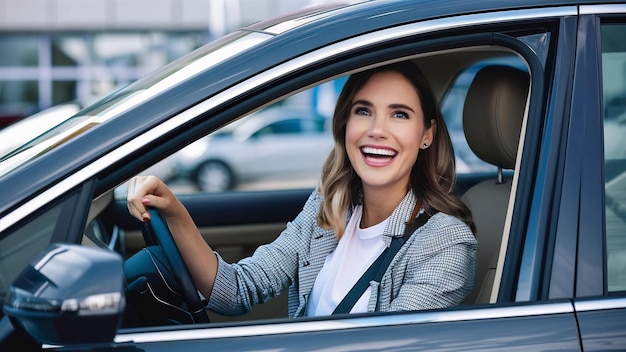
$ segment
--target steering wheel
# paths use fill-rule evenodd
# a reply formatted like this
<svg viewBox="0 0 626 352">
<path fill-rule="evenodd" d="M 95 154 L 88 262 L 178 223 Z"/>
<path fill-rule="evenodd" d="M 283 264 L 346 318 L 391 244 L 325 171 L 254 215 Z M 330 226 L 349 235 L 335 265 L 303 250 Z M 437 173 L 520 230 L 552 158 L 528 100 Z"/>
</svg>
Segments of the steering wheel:
<svg viewBox="0 0 626 352">
<path fill-rule="evenodd" d="M 150 221 L 144 223 L 142 227 L 142 232 L 147 246 L 157 244 L 162 248 L 166 258 L 182 290 L 182 295 L 195 323 L 209 323 L 210 321 L 203 304 L 200 299 L 197 289 L 170 232 L 168 227 L 161 215 L 155 208 L 148 209 L 150 216 Z"/>
</svg>

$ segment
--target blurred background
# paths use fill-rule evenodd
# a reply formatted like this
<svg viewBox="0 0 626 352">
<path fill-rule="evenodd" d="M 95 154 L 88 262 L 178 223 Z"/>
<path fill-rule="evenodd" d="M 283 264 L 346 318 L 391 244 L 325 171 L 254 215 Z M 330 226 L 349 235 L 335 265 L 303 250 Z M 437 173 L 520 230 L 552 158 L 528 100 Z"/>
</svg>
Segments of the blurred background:
<svg viewBox="0 0 626 352">
<path fill-rule="evenodd" d="M 216 38 L 242 26 L 305 8 L 331 2 L 327 0 L 0 0 L 0 128 L 24 117 L 68 101 L 78 101 L 83 104 L 131 82 Z"/>
</svg>

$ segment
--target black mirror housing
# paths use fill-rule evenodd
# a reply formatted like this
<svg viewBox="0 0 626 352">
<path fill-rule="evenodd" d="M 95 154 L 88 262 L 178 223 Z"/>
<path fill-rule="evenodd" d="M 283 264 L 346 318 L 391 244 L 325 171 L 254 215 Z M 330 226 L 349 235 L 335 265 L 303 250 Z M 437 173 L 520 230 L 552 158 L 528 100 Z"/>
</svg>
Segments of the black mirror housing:
<svg viewBox="0 0 626 352">
<path fill-rule="evenodd" d="M 39 343 L 63 345 L 112 342 L 122 321 L 125 308 L 125 295 L 123 265 L 123 259 L 118 254 L 106 249 L 67 244 L 53 244 L 41 253 L 14 281 L 5 300 L 4 310 L 16 329 L 22 330 Z"/>
</svg>

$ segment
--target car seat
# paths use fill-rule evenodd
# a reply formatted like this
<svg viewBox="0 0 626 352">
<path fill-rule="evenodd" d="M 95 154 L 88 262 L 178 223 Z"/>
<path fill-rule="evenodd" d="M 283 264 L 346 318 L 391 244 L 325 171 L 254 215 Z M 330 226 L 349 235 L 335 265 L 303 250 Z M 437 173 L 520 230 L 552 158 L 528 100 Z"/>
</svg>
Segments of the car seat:
<svg viewBox="0 0 626 352">
<path fill-rule="evenodd" d="M 481 159 L 498 167 L 497 177 L 480 182 L 467 190 L 461 198 L 470 209 L 477 228 L 475 235 L 479 245 L 474 289 L 464 303 L 488 303 L 494 279 L 511 191 L 512 177 L 505 177 L 503 170 L 514 170 L 515 166 L 520 133 L 527 101 L 530 81 L 528 73 L 514 67 L 496 65 L 484 67 L 478 71 L 468 90 L 463 111 L 463 128 L 468 143 L 473 152 Z"/>
</svg>

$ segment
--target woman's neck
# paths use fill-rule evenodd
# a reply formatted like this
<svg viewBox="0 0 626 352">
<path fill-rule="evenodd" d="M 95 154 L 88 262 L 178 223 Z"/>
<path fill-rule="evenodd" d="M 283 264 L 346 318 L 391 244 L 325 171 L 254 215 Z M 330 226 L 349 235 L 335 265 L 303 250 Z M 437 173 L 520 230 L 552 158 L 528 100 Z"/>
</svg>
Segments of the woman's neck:
<svg viewBox="0 0 626 352">
<path fill-rule="evenodd" d="M 361 228 L 367 228 L 375 225 L 387 219 L 406 195 L 408 189 L 399 189 L 396 191 L 391 191 L 388 189 L 363 189 L 363 212 L 360 225 Z"/>
</svg>

